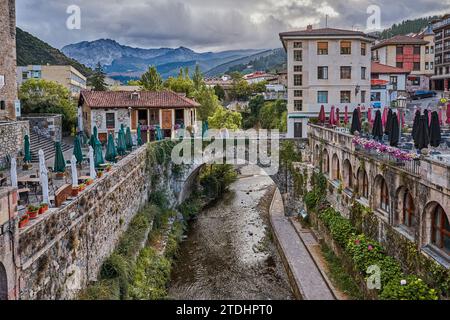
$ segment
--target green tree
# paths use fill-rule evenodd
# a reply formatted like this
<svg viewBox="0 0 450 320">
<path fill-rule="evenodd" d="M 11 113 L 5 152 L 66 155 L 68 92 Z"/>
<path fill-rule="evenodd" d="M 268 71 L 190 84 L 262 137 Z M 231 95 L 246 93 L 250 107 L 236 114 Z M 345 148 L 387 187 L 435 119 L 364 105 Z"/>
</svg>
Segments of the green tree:
<svg viewBox="0 0 450 320">
<path fill-rule="evenodd" d="M 225 99 L 225 91 L 222 86 L 218 85 L 215 85 L 214 87 L 214 91 L 216 95 L 219 99 L 219 100 L 224 101 Z"/>
<path fill-rule="evenodd" d="M 201 121 L 205 121 L 217 110 L 215 109 L 221 108 L 218 97 L 216 95 L 213 89 L 207 88 L 206 86 L 202 86 L 199 91 L 195 91 L 193 95 L 195 99 L 200 105 L 198 112 L 198 117 Z"/>
<path fill-rule="evenodd" d="M 147 72 L 145 72 L 142 76 L 140 81 L 141 85 L 142 90 L 153 91 L 159 91 L 164 88 L 163 87 L 163 81 L 155 66 L 150 66 Z"/>
<path fill-rule="evenodd" d="M 260 109 L 259 116 L 260 124 L 262 128 L 267 129 L 277 129 L 284 132 L 285 131 L 284 126 L 284 120 L 287 109 L 287 105 L 285 101 L 279 100 L 264 103 L 264 106 Z"/>
<path fill-rule="evenodd" d="M 179 76 L 175 78 L 173 77 L 169 77 L 164 83 L 164 87 L 165 87 L 173 91 L 179 93 L 183 93 L 187 95 L 185 96 L 192 98 L 194 94 L 195 90 L 193 81 L 189 78 L 186 78 L 183 76 L 182 69 L 180 69 L 181 72 Z"/>
<path fill-rule="evenodd" d="M 89 84 L 93 87 L 94 90 L 99 91 L 105 91 L 107 90 L 107 86 L 105 82 L 105 79 L 106 75 L 99 61 L 92 75 L 89 80 Z"/>
<path fill-rule="evenodd" d="M 128 86 L 141 86 L 141 81 L 139 80 L 129 80 L 127 83 Z"/>
<path fill-rule="evenodd" d="M 23 114 L 34 113 L 46 113 L 61 114 L 63 118 L 63 130 L 66 132 L 71 132 L 76 125 L 77 116 L 76 103 L 68 89 L 56 82 L 39 79 L 31 79 L 22 84 L 19 91 L 19 99 L 22 101 Z"/>
<path fill-rule="evenodd" d="M 199 90 L 204 83 L 203 78 L 203 76 L 200 70 L 200 68 L 198 64 L 197 63 L 195 70 L 195 71 L 192 78 L 195 90 Z"/>
<path fill-rule="evenodd" d="M 222 129 L 226 128 L 232 130 L 236 130 L 240 128 L 242 123 L 242 115 L 238 112 L 234 112 L 226 109 L 222 107 L 218 107 L 214 114 L 208 118 L 209 127 L 217 129 Z"/>
</svg>

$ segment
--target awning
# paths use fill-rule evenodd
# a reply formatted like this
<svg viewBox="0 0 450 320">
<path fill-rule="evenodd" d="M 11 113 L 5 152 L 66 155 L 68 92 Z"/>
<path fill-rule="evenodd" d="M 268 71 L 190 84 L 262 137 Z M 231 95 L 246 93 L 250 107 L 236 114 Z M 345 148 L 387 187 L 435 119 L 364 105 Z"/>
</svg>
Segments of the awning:
<svg viewBox="0 0 450 320">
<path fill-rule="evenodd" d="M 379 79 L 372 79 L 371 81 L 371 85 L 374 86 L 383 85 L 387 85 L 389 82 L 390 81 Z"/>
</svg>

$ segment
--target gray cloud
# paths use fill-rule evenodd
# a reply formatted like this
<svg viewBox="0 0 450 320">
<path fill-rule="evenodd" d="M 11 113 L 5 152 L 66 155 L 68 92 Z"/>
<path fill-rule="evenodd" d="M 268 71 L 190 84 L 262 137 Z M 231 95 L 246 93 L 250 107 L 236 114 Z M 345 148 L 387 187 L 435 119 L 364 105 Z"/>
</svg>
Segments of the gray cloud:
<svg viewBox="0 0 450 320">
<path fill-rule="evenodd" d="M 17 20 L 18 26 L 59 48 L 67 44 L 87 40 L 95 40 L 101 38 L 110 38 L 127 45 L 143 47 L 167 47 L 186 46 L 202 51 L 244 48 L 264 48 L 281 46 L 278 37 L 279 32 L 305 27 L 308 23 L 322 28 L 325 23 L 325 15 L 329 14 L 328 25 L 332 27 L 365 29 L 367 17 L 366 10 L 369 5 L 374 4 L 379 5 L 381 9 L 382 26 L 386 27 L 405 19 L 450 12 L 450 0 L 439 1 L 433 0 L 418 0 L 413 2 L 409 0 L 318 0 L 166 0 L 17 0 Z M 80 6 L 82 15 L 81 30 L 68 30 L 65 25 L 67 17 L 66 8 L 73 4 Z"/>
</svg>

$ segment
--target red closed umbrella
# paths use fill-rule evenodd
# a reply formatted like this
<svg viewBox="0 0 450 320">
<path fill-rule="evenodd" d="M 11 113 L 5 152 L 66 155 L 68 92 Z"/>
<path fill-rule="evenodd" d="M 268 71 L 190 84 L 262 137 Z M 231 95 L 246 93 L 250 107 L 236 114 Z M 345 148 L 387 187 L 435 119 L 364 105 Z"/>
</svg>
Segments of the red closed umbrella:
<svg viewBox="0 0 450 320">
<path fill-rule="evenodd" d="M 322 124 L 324 124 L 326 120 L 326 117 L 324 107 L 322 104 L 321 106 L 318 119 Z"/>
<path fill-rule="evenodd" d="M 332 106 L 330 112 L 330 121 L 329 119 L 330 125 L 335 125 L 335 108 L 336 107 Z"/>
<path fill-rule="evenodd" d="M 383 110 L 382 119 L 382 124 L 383 128 L 385 127 L 387 120 L 387 116 L 388 112 L 386 106 Z"/>
<path fill-rule="evenodd" d="M 344 122 L 345 126 L 346 125 L 349 123 L 348 110 L 348 106 L 345 106 Z"/>
<path fill-rule="evenodd" d="M 450 124 L 450 104 L 447 105 L 446 118 L 447 118 L 446 121 L 447 124 Z"/>
<path fill-rule="evenodd" d="M 368 108 L 368 112 L 367 116 L 368 120 L 369 123 L 373 124 L 372 112 L 372 108 Z"/>
<path fill-rule="evenodd" d="M 336 117 L 335 122 L 336 126 L 338 126 L 339 128 L 340 124 L 340 117 L 339 108 L 336 108 Z"/>
</svg>

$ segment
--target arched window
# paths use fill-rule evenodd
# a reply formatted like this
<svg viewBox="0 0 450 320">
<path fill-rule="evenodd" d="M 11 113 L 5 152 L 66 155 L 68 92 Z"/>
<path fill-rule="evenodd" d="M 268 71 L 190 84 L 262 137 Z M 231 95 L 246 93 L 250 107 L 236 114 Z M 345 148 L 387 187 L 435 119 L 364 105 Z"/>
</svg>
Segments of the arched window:
<svg viewBox="0 0 450 320">
<path fill-rule="evenodd" d="M 314 160 L 317 162 L 315 163 L 319 163 L 320 159 L 320 149 L 319 145 L 316 145 L 315 148 L 315 155 L 314 159 L 315 158 Z"/>
<path fill-rule="evenodd" d="M 2 263 L 0 261 L 0 300 L 7 300 L 8 298 L 7 279 L 6 271 Z"/>
<path fill-rule="evenodd" d="M 322 169 L 323 173 L 328 174 L 329 174 L 329 162 L 330 164 L 328 150 L 324 149 L 323 154 L 323 167 Z"/>
<path fill-rule="evenodd" d="M 340 168 L 339 159 L 337 155 L 335 154 L 334 153 L 332 160 L 332 180 L 340 180 Z"/>
<path fill-rule="evenodd" d="M 360 195 L 364 198 L 368 199 L 369 195 L 369 188 L 368 177 L 366 172 L 363 168 L 359 168 L 358 173 L 358 187 Z"/>
<path fill-rule="evenodd" d="M 387 212 L 390 212 L 389 203 L 389 193 L 387 185 L 385 180 L 383 177 L 379 177 L 379 186 L 380 190 L 379 197 L 379 208 Z"/>
<path fill-rule="evenodd" d="M 443 208 L 438 204 L 437 204 L 433 211 L 431 216 L 432 220 L 431 229 L 431 241 L 434 245 L 443 250 L 448 254 L 450 254 L 450 228 L 449 221 L 447 217 Z"/>
<path fill-rule="evenodd" d="M 347 158 L 344 162 L 344 179 L 345 187 L 348 189 L 352 189 L 353 187 L 353 176 L 352 167 L 350 162 Z"/>
<path fill-rule="evenodd" d="M 414 227 L 416 224 L 415 211 L 415 207 L 413 199 L 410 192 L 406 190 L 403 195 L 403 201 L 401 211 L 401 224 L 402 224 L 410 228 Z"/>
</svg>

